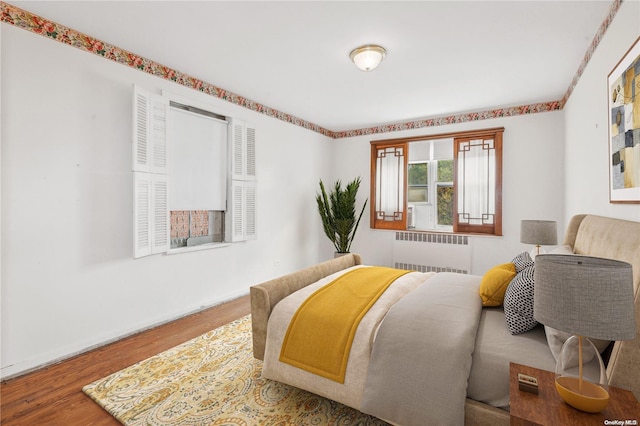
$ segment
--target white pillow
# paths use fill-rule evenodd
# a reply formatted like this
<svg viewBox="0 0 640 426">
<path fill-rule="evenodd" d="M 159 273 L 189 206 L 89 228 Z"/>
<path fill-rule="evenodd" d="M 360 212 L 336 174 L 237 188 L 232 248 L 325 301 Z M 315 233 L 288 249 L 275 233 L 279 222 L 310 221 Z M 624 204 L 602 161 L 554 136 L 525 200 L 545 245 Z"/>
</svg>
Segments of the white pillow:
<svg viewBox="0 0 640 426">
<path fill-rule="evenodd" d="M 563 345 L 568 338 L 572 336 L 572 334 L 558 330 L 548 326 L 544 326 L 547 340 L 549 347 L 557 363 Z M 612 342 L 610 341 L 588 338 L 591 340 L 601 354 L 607 347 Z M 584 364 L 590 361 L 592 357 L 585 357 L 583 360 Z M 577 365 L 577 359 L 575 363 L 570 365 Z"/>
<path fill-rule="evenodd" d="M 570 245 L 564 245 L 556 248 L 550 251 L 549 254 L 558 254 L 573 255 L 574 253 Z"/>
</svg>

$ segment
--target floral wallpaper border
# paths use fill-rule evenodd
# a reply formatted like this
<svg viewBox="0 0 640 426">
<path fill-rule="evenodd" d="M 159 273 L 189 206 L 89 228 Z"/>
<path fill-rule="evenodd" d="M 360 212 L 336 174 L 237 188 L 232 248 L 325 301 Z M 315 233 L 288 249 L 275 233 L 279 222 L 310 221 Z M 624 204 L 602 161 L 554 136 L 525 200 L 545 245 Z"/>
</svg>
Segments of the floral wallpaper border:
<svg viewBox="0 0 640 426">
<path fill-rule="evenodd" d="M 398 123 L 387 124 L 374 127 L 343 131 L 338 132 L 334 132 L 334 138 L 341 138 L 357 136 L 368 135 L 420 128 L 431 127 L 497 118 L 552 111 L 561 110 L 560 101 L 551 101 L 553 102 L 540 103 L 528 105 L 502 108 L 478 112 L 472 112 L 454 115 L 448 115 Z"/>
<path fill-rule="evenodd" d="M 310 122 L 259 103 L 161 64 L 149 59 L 97 39 L 36 15 L 5 2 L 0 2 L 1 10 L 0 22 L 4 22 L 99 56 L 181 85 L 283 121 L 317 132 L 326 136 L 333 137 L 333 132 Z"/>
<path fill-rule="evenodd" d="M 332 131 L 295 116 L 267 106 L 138 55 L 46 19 L 0 0 L 1 11 L 0 21 L 32 32 L 150 74 L 254 111 L 335 139 L 446 125 L 497 118 L 561 110 L 565 105 L 600 41 L 616 14 L 623 0 L 614 0 L 607 17 L 600 27 L 584 57 L 582 62 L 567 91 L 561 100 L 451 115 L 447 115 L 344 131 Z"/>
<path fill-rule="evenodd" d="M 599 28 L 586 53 L 581 64 L 578 69 L 568 89 L 560 102 L 561 102 L 561 107 L 563 108 L 577 84 L 592 56 L 600 42 L 617 13 L 621 5 L 623 0 L 614 0 L 607 16 Z"/>
</svg>

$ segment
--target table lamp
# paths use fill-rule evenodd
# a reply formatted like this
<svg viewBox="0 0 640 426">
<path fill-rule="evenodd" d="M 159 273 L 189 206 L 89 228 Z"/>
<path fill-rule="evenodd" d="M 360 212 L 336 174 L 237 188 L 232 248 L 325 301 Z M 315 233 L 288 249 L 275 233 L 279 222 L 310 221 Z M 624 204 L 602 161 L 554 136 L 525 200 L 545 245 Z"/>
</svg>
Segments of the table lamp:
<svg viewBox="0 0 640 426">
<path fill-rule="evenodd" d="M 531 251 L 531 257 L 534 258 L 539 254 L 544 253 L 544 250 L 541 249 L 541 245 L 553 245 L 557 244 L 557 226 L 555 221 L 539 220 L 521 220 L 521 226 L 520 239 L 521 243 L 530 244 L 535 244 L 535 251 Z"/>
<path fill-rule="evenodd" d="M 606 372 L 600 353 L 587 337 L 606 340 L 632 340 L 635 336 L 634 297 L 631 265 L 622 261 L 586 256 L 549 254 L 538 256 L 535 261 L 534 282 L 534 318 L 543 325 L 574 334 L 564 344 L 557 359 L 555 386 L 561 398 L 568 404 L 582 411 L 596 413 L 604 410 L 609 400 Z"/>
</svg>

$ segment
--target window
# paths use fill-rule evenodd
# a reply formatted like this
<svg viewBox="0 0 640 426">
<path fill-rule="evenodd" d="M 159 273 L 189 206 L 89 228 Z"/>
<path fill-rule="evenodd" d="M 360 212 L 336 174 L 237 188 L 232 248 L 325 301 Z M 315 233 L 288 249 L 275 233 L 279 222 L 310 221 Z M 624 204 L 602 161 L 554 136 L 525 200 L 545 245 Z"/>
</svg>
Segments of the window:
<svg viewBox="0 0 640 426">
<path fill-rule="evenodd" d="M 134 190 L 134 257 L 167 252 L 171 249 L 215 243 L 243 241 L 256 238 L 256 220 L 255 129 L 245 123 L 232 119 L 180 102 L 170 101 L 168 95 L 161 96 L 134 87 L 134 132 L 133 155 Z"/>
<path fill-rule="evenodd" d="M 371 161 L 372 182 L 371 195 L 371 225 L 376 229 L 416 230 L 501 235 L 501 201 L 502 138 L 503 128 L 371 142 Z"/>
</svg>

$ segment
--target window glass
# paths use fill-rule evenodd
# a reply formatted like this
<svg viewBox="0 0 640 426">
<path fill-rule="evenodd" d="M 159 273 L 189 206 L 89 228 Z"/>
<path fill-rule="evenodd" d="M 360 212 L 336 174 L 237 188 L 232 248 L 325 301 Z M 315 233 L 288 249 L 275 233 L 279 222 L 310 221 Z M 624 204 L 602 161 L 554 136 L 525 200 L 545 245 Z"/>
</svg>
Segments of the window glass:
<svg viewBox="0 0 640 426">
<path fill-rule="evenodd" d="M 452 227 L 453 223 L 453 199 L 454 193 L 452 184 L 437 184 L 437 223 L 438 227 Z"/>
<path fill-rule="evenodd" d="M 428 176 L 429 170 L 429 165 L 426 161 L 422 163 L 410 163 L 408 166 L 408 193 L 407 197 L 409 203 L 416 202 L 428 202 L 429 200 L 428 194 L 429 180 Z"/>
<path fill-rule="evenodd" d="M 454 203 L 453 198 L 454 194 L 453 181 L 454 171 L 453 173 L 454 165 L 453 159 L 448 160 L 437 160 L 438 167 L 436 187 L 436 213 L 437 217 L 436 224 L 438 229 L 445 228 L 452 231 L 453 221 L 453 209 Z"/>
</svg>

